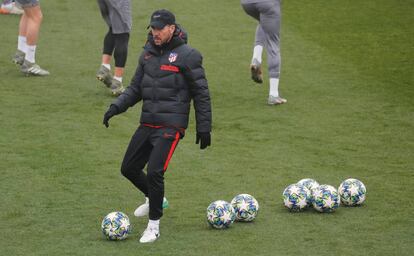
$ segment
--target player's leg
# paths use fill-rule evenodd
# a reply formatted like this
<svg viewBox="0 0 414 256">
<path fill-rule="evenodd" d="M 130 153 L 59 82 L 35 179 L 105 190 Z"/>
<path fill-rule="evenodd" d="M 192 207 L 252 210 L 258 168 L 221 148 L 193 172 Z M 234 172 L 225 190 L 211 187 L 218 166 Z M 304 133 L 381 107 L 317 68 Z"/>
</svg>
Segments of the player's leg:
<svg viewBox="0 0 414 256">
<path fill-rule="evenodd" d="M 111 87 L 113 77 L 111 73 L 111 65 L 110 65 L 112 57 L 112 54 L 114 50 L 115 46 L 115 38 L 112 32 L 112 28 L 109 28 L 109 30 L 106 35 L 104 39 L 103 46 L 102 61 L 101 65 L 96 74 L 96 78 L 101 81 L 109 88 Z"/>
<path fill-rule="evenodd" d="M 280 1 L 273 1 L 265 2 L 258 4 L 259 9 L 261 13 L 260 16 L 260 24 L 263 29 L 265 37 L 265 44 L 267 53 L 269 76 L 270 87 L 269 92 L 268 104 L 273 105 L 282 104 L 287 102 L 287 100 L 279 96 L 279 90 L 280 66 L 281 63 L 280 50 L 280 21 L 281 17 L 280 8 Z"/>
<path fill-rule="evenodd" d="M 114 55 L 115 63 L 114 78 L 110 87 L 112 94 L 116 96 L 121 94 L 124 90 L 122 83 L 125 65 L 126 63 L 128 51 L 129 34 L 131 30 L 132 25 L 131 10 L 131 5 L 130 0 L 107 0 L 110 7 L 110 12 L 109 16 L 111 21 L 112 29 L 114 35 L 115 41 Z"/>
<path fill-rule="evenodd" d="M 27 41 L 26 37 L 27 31 L 27 21 L 28 23 L 27 17 L 24 13 L 20 18 L 19 29 L 18 42 L 17 46 L 17 50 L 15 54 L 12 59 L 13 63 L 20 65 L 22 65 L 24 61 L 27 49 Z"/>
<path fill-rule="evenodd" d="M 151 152 L 153 147 L 148 140 L 149 132 L 149 128 L 143 127 L 138 129 L 132 137 L 126 152 L 122 163 L 121 170 L 122 175 L 126 177 L 132 184 L 144 194 L 145 202 L 136 208 L 133 214 L 137 217 L 147 216 L 149 212 L 149 203 L 148 194 L 147 175 L 143 171 L 144 168 L 148 161 Z M 165 208 L 169 205 L 165 198 Z"/>
<path fill-rule="evenodd" d="M 37 65 L 35 60 L 36 48 L 39 35 L 40 27 L 42 22 L 43 16 L 38 0 L 17 0 L 24 10 L 24 19 L 26 34 L 26 46 L 25 59 L 21 67 L 21 71 L 27 75 L 34 75 L 43 76 L 50 75 L 48 71 L 41 68 Z"/>
<path fill-rule="evenodd" d="M 263 50 L 264 38 L 263 31 L 259 24 L 256 29 L 254 46 L 253 47 L 253 55 L 250 66 L 251 76 L 252 80 L 258 83 L 262 83 L 263 81 L 261 67 L 262 52 Z M 242 0 L 242 6 L 245 12 L 250 16 L 260 22 L 260 13 L 257 7 L 257 3 L 246 3 Z"/>
<path fill-rule="evenodd" d="M 113 95 L 117 95 L 121 94 L 124 90 L 124 88 L 122 84 L 125 66 L 127 61 L 128 51 L 129 33 L 122 33 L 120 34 L 115 34 L 115 48 L 114 53 L 115 65 L 114 76 L 111 87 L 111 92 L 112 90 Z"/>
<path fill-rule="evenodd" d="M 145 197 L 148 197 L 148 192 L 147 179 L 146 175 L 143 170 L 148 161 L 152 147 L 148 140 L 149 133 L 149 129 L 144 127 L 139 127 L 134 134 L 131 139 L 129 145 L 127 149 L 122 163 L 121 170 L 122 175 L 126 177 L 133 185 L 143 193 Z"/>
<path fill-rule="evenodd" d="M 122 83 L 122 79 L 126 60 L 129 37 L 132 22 L 131 15 L 130 0 L 100 0 L 100 7 L 102 15 L 110 28 L 110 33 L 107 34 L 104 44 L 108 46 L 104 48 L 104 52 L 102 60 L 103 64 L 97 74 L 97 78 L 105 83 L 106 86 L 111 89 L 111 93 L 115 96 L 120 95 L 124 90 Z M 114 77 L 110 76 L 110 62 L 112 55 L 114 55 L 115 63 Z M 104 75 L 105 79 L 102 78 Z"/>
<path fill-rule="evenodd" d="M 103 45 L 101 65 L 96 74 L 96 78 L 104 83 L 106 87 L 110 88 L 112 81 L 113 77 L 111 71 L 111 65 L 110 65 L 112 57 L 113 52 L 115 47 L 115 40 L 112 31 L 111 26 L 112 26 L 110 18 L 110 7 L 107 3 L 107 0 L 99 0 L 97 1 L 102 17 L 107 24 L 109 29 L 103 40 Z"/>
<path fill-rule="evenodd" d="M 265 34 L 260 24 L 256 27 L 255 40 L 253 51 L 253 54 L 250 67 L 251 71 L 251 79 L 257 83 L 263 83 L 263 78 L 261 66 L 262 61 L 263 45 L 265 45 Z"/>
<path fill-rule="evenodd" d="M 151 138 L 154 148 L 150 156 L 147 169 L 148 190 L 150 211 L 149 212 L 149 223 L 140 240 L 141 243 L 146 243 L 155 241 L 159 236 L 159 223 L 160 219 L 163 215 L 164 182 L 164 173 L 167 169 L 169 162 L 180 139 L 180 135 L 179 132 L 171 128 L 156 129 Z"/>
</svg>

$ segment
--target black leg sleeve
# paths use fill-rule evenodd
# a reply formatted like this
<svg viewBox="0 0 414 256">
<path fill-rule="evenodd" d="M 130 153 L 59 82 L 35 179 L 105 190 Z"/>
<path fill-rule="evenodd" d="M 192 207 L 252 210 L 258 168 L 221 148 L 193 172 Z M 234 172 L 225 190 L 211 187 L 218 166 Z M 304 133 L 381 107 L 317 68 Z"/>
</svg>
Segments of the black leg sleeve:
<svg viewBox="0 0 414 256">
<path fill-rule="evenodd" d="M 113 53 L 115 48 L 115 36 L 112 32 L 112 29 L 110 28 L 104 39 L 103 55 L 104 54 L 111 55 L 111 57 Z"/>
<path fill-rule="evenodd" d="M 115 46 L 114 56 L 115 62 L 115 67 L 119 67 L 121 68 L 125 67 L 126 61 L 127 61 L 128 49 L 129 37 L 129 33 L 124 33 L 120 34 L 114 34 Z"/>
</svg>

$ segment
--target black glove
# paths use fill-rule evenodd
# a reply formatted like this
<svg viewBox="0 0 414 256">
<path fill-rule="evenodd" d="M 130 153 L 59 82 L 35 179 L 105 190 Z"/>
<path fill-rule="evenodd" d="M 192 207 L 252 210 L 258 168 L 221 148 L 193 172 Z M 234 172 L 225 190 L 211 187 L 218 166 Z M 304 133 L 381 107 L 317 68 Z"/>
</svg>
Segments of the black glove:
<svg viewBox="0 0 414 256">
<path fill-rule="evenodd" d="M 211 145 L 211 137 L 210 132 L 197 132 L 196 137 L 196 144 L 199 144 L 200 141 L 200 149 L 205 149 L 206 147 Z"/>
<path fill-rule="evenodd" d="M 108 129 L 109 125 L 109 119 L 113 117 L 113 116 L 118 114 L 119 112 L 118 107 L 115 106 L 117 105 L 111 105 L 105 114 L 104 113 L 103 123 Z"/>
</svg>

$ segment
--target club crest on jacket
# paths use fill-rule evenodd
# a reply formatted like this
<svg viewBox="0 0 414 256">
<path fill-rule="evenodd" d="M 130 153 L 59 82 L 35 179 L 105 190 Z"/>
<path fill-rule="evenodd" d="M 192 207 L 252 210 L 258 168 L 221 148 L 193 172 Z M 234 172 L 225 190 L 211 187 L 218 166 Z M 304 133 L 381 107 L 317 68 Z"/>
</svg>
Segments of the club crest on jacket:
<svg viewBox="0 0 414 256">
<path fill-rule="evenodd" d="M 178 54 L 173 52 L 171 52 L 168 59 L 170 63 L 171 63 L 175 62 L 178 56 Z"/>
</svg>

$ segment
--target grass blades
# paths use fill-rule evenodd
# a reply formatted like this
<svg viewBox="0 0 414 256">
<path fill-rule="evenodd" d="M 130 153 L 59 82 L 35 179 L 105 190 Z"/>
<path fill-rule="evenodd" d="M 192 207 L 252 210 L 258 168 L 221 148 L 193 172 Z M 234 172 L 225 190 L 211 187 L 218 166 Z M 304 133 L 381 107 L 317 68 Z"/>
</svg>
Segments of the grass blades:
<svg viewBox="0 0 414 256">
<path fill-rule="evenodd" d="M 144 42 L 150 14 L 157 8 L 171 9 L 189 34 L 189 43 L 202 52 L 213 103 L 213 120 L 212 146 L 201 152 L 195 142 L 194 116 L 185 137 L 178 146 L 165 176 L 167 197 L 170 205 L 161 221 L 161 237 L 155 244 L 141 245 L 138 240 L 146 225 L 146 220 L 133 217 L 133 210 L 143 201 L 143 197 L 120 173 L 120 164 L 130 138 L 137 127 L 141 104 L 112 119 L 108 130 L 102 124 L 103 114 L 113 99 L 108 91 L 93 77 L 100 64 L 102 41 L 107 29 L 95 1 L 65 0 L 53 1 L 43 0 L 41 4 L 44 16 L 36 58 L 37 63 L 51 72 L 51 77 L 24 77 L 10 61 L 17 45 L 18 16 L 1 15 L 0 68 L 1 81 L 0 114 L 0 206 L 0 223 L 3 235 L 0 244 L 3 255 L 249 255 L 410 255 L 414 248 L 414 225 L 412 216 L 414 131 L 414 93 L 413 4 L 408 0 L 392 1 L 381 0 L 353 1 L 282 1 L 282 69 L 280 87 L 281 95 L 289 100 L 282 106 L 267 106 L 268 84 L 265 64 L 265 83 L 259 87 L 250 80 L 249 66 L 256 22 L 244 13 L 238 0 L 185 1 L 133 1 L 133 21 L 125 83 L 132 77 Z M 367 199 L 363 206 L 354 208 L 340 207 L 334 214 L 320 214 L 312 210 L 296 214 L 289 213 L 283 206 L 281 193 L 286 186 L 306 177 L 337 187 L 346 178 L 355 177 L 367 186 Z M 261 205 L 259 215 L 253 223 L 235 223 L 229 230 L 220 231 L 211 229 L 206 222 L 206 208 L 211 202 L 221 199 L 229 201 L 240 192 L 253 195 Z M 119 242 L 106 241 L 100 232 L 100 223 L 106 214 L 116 210 L 125 212 L 130 217 L 133 231 L 127 240 Z"/>
</svg>

